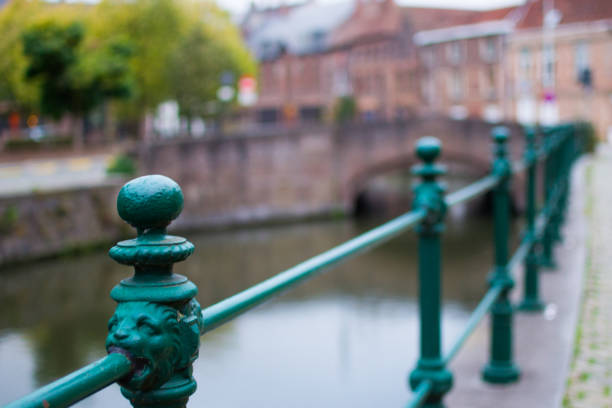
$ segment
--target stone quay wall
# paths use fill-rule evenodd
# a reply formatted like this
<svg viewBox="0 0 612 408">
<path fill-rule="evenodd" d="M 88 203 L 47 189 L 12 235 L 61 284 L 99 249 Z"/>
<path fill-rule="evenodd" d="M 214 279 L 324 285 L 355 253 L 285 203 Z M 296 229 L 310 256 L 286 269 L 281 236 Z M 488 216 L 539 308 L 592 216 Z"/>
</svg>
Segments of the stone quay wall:
<svg viewBox="0 0 612 408">
<path fill-rule="evenodd" d="M 202 139 L 178 139 L 143 145 L 137 151 L 141 174 L 163 174 L 176 180 L 182 187 L 185 198 L 185 210 L 171 228 L 175 230 L 190 230 L 285 221 L 351 213 L 357 196 L 372 177 L 392 170 L 408 168 L 415 164 L 414 143 L 420 136 L 429 135 L 439 137 L 444 144 L 440 163 L 459 162 L 470 164 L 475 176 L 484 176 L 489 170 L 491 157 L 490 124 L 474 121 L 453 121 L 446 119 L 433 118 L 401 123 L 345 126 L 341 128 L 319 127 L 263 131 L 250 134 Z M 104 185 L 49 192 L 37 192 L 0 198 L 0 266 L 16 262 L 37 259 L 101 245 L 108 247 L 122 237 L 133 237 L 135 232 L 117 216 L 116 197 L 123 181 L 117 180 Z M 523 139 L 518 126 L 511 126 L 513 137 L 512 147 L 514 159 L 520 157 Z M 515 186 L 515 202 L 523 202 L 520 178 Z"/>
<path fill-rule="evenodd" d="M 8 197 L 0 197 L 0 265 L 16 262 L 32 260 L 83 249 L 102 244 L 110 244 L 119 237 L 126 234 L 130 227 L 119 219 L 116 209 L 116 199 L 121 183 L 120 182 L 107 185 L 49 192 L 36 192 Z"/>
<path fill-rule="evenodd" d="M 182 186 L 185 197 L 185 209 L 177 223 L 182 228 L 194 228 L 240 224 L 351 212 L 357 195 L 372 177 L 393 170 L 408 168 L 415 164 L 414 144 L 418 138 L 427 135 L 439 137 L 444 145 L 440 162 L 458 162 L 469 165 L 476 175 L 484 176 L 489 170 L 492 155 L 490 133 L 493 125 L 480 121 L 457 121 L 437 117 L 398 123 L 380 123 L 333 128 L 320 126 L 263 131 L 255 134 L 196 139 L 178 139 L 156 142 L 141 146 L 139 157 L 142 174 L 164 174 L 174 179 Z M 513 158 L 518 159 L 522 153 L 523 137 L 518 126 L 510 124 L 512 136 L 511 148 Z M 520 207 L 523 200 L 521 192 L 522 176 L 515 184 L 515 200 Z"/>
</svg>

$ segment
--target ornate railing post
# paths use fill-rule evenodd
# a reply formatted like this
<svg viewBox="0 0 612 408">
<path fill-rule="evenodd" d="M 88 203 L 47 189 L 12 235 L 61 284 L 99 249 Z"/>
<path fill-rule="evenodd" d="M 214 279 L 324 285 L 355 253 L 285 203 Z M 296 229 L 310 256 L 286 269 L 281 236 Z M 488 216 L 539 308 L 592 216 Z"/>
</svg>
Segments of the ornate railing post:
<svg viewBox="0 0 612 408">
<path fill-rule="evenodd" d="M 483 369 L 482 374 L 485 381 L 495 383 L 506 383 L 516 381 L 519 376 L 519 370 L 513 360 L 513 309 L 508 295 L 514 285 L 514 281 L 509 273 L 507 265 L 508 259 L 508 247 L 510 212 L 510 193 L 509 186 L 511 175 L 511 165 L 507 155 L 507 148 L 506 143 L 510 132 L 504 127 L 495 127 L 492 132 L 494 143 L 494 150 L 493 173 L 501 178 L 494 190 L 494 225 L 495 247 L 495 266 L 489 278 L 490 287 L 496 286 L 504 288 L 491 309 L 491 334 L 490 361 Z"/>
<path fill-rule="evenodd" d="M 531 245 L 524 262 L 525 278 L 523 299 L 519 306 L 520 310 L 531 311 L 538 311 L 543 309 L 544 305 L 539 296 L 539 270 L 537 250 L 538 250 L 538 240 L 536 234 L 536 189 L 537 156 L 535 145 L 535 130 L 532 126 L 525 129 L 526 145 L 524 159 L 527 165 L 526 198 L 526 229 L 524 239 L 528 241 Z"/>
<path fill-rule="evenodd" d="M 561 139 L 559 143 L 558 162 L 558 186 L 559 186 L 557 210 L 556 241 L 562 242 L 563 238 L 561 232 L 561 228 L 565 221 L 565 209 L 567 201 L 568 186 L 567 183 L 568 170 L 567 165 L 567 148 L 570 132 L 570 127 L 566 125 L 561 128 Z"/>
<path fill-rule="evenodd" d="M 552 205 L 554 182 L 553 175 L 554 173 L 552 156 L 554 148 L 553 136 L 555 131 L 550 126 L 543 129 L 543 142 L 545 155 L 544 166 L 544 181 L 543 185 L 544 193 L 544 210 L 547 217 L 547 221 L 542 235 L 542 249 L 539 262 L 541 266 L 551 268 L 556 267 L 553 257 L 552 248 L 553 250 L 553 234 L 551 220 L 554 209 Z"/>
<path fill-rule="evenodd" d="M 572 144 L 575 137 L 574 125 L 568 125 L 566 127 L 562 149 L 562 175 L 563 191 L 562 191 L 560 207 L 561 225 L 565 224 L 566 212 L 568 206 L 570 190 L 570 179 L 572 163 Z"/>
<path fill-rule="evenodd" d="M 565 126 L 557 126 L 553 134 L 552 170 L 553 171 L 552 190 L 552 195 L 554 199 L 550 221 L 551 227 L 551 235 L 553 244 L 562 241 L 560 230 L 562 221 L 561 212 L 561 202 L 563 191 L 563 187 L 564 183 L 563 176 L 562 148 L 565 137 Z"/>
<path fill-rule="evenodd" d="M 420 176 L 422 180 L 415 188 L 414 209 L 426 209 L 427 215 L 418 226 L 417 231 L 419 239 L 418 250 L 420 321 L 420 357 L 415 368 L 410 375 L 410 386 L 414 391 L 424 380 L 432 383 L 432 389 L 423 406 L 429 408 L 439 408 L 444 406 L 442 402 L 444 394 L 452 388 L 452 375 L 446 368 L 441 355 L 441 260 L 440 235 L 444 227 L 443 222 L 446 210 L 446 206 L 444 198 L 444 187 L 437 182 L 437 177 L 445 173 L 444 168 L 434 163 L 441 151 L 441 145 L 438 139 L 431 137 L 424 137 L 417 142 L 416 151 L 418 157 L 425 163 L 413 169 L 414 174 Z"/>
<path fill-rule="evenodd" d="M 126 354 L 136 366 L 135 372 L 128 378 L 120 382 L 122 394 L 137 408 L 153 407 L 182 408 L 186 406 L 188 398 L 196 390 L 196 383 L 192 376 L 192 362 L 197 358 L 203 323 L 199 304 L 194 298 L 197 293 L 197 287 L 185 277 L 172 272 L 173 264 L 186 259 L 194 251 L 194 246 L 184 238 L 166 234 L 166 228 L 180 213 L 183 207 L 183 197 L 180 187 L 171 179 L 158 175 L 137 178 L 124 185 L 118 195 L 117 206 L 120 217 L 138 230 L 137 238 L 120 242 L 110 250 L 110 256 L 119 263 L 134 266 L 134 276 L 124 280 L 111 291 L 111 297 L 119 303 L 109 322 L 109 332 L 106 342 L 107 351 Z"/>
</svg>

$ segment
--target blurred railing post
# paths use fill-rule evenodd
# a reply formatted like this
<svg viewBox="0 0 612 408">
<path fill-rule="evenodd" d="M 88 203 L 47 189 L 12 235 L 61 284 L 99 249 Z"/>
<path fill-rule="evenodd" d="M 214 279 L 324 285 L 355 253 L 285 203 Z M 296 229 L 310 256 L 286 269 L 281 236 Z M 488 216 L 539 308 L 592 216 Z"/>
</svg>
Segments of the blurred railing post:
<svg viewBox="0 0 612 408">
<path fill-rule="evenodd" d="M 489 283 L 491 287 L 497 286 L 503 288 L 503 290 L 492 307 L 491 312 L 491 334 L 490 357 L 489 363 L 484 367 L 482 374 L 485 381 L 493 383 L 508 383 L 517 380 L 520 373 L 513 360 L 513 308 L 509 298 L 509 293 L 515 284 L 508 270 L 508 246 L 510 211 L 510 197 L 509 186 L 511 175 L 511 165 L 507 155 L 507 141 L 509 137 L 509 130 L 504 127 L 495 127 L 492 132 L 494 143 L 494 156 L 492 172 L 501 179 L 494 190 L 494 223 L 495 257 L 494 269 L 489 278 Z"/>
<path fill-rule="evenodd" d="M 443 167 L 436 165 L 435 160 L 441 152 L 441 145 L 438 139 L 431 137 L 423 137 L 417 143 L 416 150 L 418 157 L 425 162 L 414 169 L 414 174 L 421 176 L 421 181 L 415 188 L 414 209 L 425 209 L 427 214 L 417 227 L 418 239 L 420 337 L 420 357 L 415 368 L 410 375 L 409 381 L 412 390 L 416 390 L 422 382 L 427 381 L 431 383 L 431 390 L 428 395 L 423 406 L 429 408 L 439 408 L 444 406 L 442 402 L 444 394 L 452 388 L 452 374 L 446 368 L 441 353 L 441 259 L 440 236 L 444 228 L 444 219 L 446 208 L 444 197 L 444 187 L 437 182 L 437 177 L 445 173 Z"/>
<path fill-rule="evenodd" d="M 550 220 L 552 241 L 553 245 L 558 242 L 562 241 L 560 229 L 562 219 L 561 214 L 561 197 L 563 193 L 564 178 L 562 156 L 562 147 L 566 134 L 566 130 L 564 126 L 556 126 L 553 135 L 552 167 L 553 171 L 552 190 L 552 196 L 554 200 L 552 204 L 552 211 Z"/>
<path fill-rule="evenodd" d="M 553 243 L 553 234 L 550 219 L 554 210 L 552 203 L 554 183 L 553 175 L 554 173 L 552 154 L 553 156 L 554 143 L 553 139 L 554 135 L 554 130 L 550 127 L 543 128 L 543 142 L 545 155 L 544 166 L 544 181 L 543 185 L 544 193 L 544 211 L 547 217 L 547 221 L 543 231 L 542 242 L 542 250 L 540 254 L 540 266 L 552 268 L 556 266 L 554 262 L 552 251 Z"/>
<path fill-rule="evenodd" d="M 198 288 L 184 276 L 172 273 L 173 264 L 186 259 L 194 251 L 194 246 L 184 238 L 166 234 L 166 228 L 180 213 L 183 207 L 183 195 L 179 186 L 172 180 L 163 176 L 156 175 L 137 178 L 124 185 L 119 193 L 117 204 L 120 217 L 137 229 L 137 238 L 120 242 L 111 249 L 109 254 L 116 262 L 134 266 L 135 272 L 133 277 L 124 280 L 111 291 L 111 297 L 119 303 L 108 324 L 109 332 L 106 342 L 108 353 L 117 352 L 128 356 L 137 365 L 133 374 L 119 382 L 123 394 L 135 408 L 182 408 L 186 406 L 189 396 L 196 390 L 196 383 L 192 376 L 192 364 L 198 355 L 200 335 L 203 330 L 203 321 L 200 306 L 194 298 Z"/>
<path fill-rule="evenodd" d="M 538 311 L 543 309 L 544 305 L 539 296 L 539 273 L 538 256 L 537 252 L 538 248 L 538 240 L 536 234 L 536 194 L 537 188 L 536 184 L 537 160 L 537 156 L 535 146 L 535 128 L 529 126 L 525 131 L 526 145 L 524 159 L 527 166 L 526 195 L 526 229 L 524 239 L 531 243 L 529 251 L 524 262 L 524 290 L 523 299 L 519 306 L 520 309 L 526 311 Z"/>
<path fill-rule="evenodd" d="M 568 166 L 568 142 L 571 137 L 571 127 L 566 125 L 562 129 L 562 138 L 559 149 L 559 162 L 560 160 L 559 169 L 559 182 L 560 187 L 558 207 L 558 225 L 557 225 L 559 241 L 563 240 L 561 233 L 561 228 L 565 221 L 565 210 L 567 202 L 568 184 L 569 169 Z"/>
<path fill-rule="evenodd" d="M 562 155 L 563 167 L 562 165 L 563 181 L 563 189 L 560 206 L 561 206 L 561 224 L 565 223 L 566 211 L 568 206 L 570 190 L 570 181 L 573 159 L 572 157 L 574 148 L 573 145 L 576 135 L 574 125 L 568 125 L 566 128 L 566 132 L 563 144 Z"/>
</svg>

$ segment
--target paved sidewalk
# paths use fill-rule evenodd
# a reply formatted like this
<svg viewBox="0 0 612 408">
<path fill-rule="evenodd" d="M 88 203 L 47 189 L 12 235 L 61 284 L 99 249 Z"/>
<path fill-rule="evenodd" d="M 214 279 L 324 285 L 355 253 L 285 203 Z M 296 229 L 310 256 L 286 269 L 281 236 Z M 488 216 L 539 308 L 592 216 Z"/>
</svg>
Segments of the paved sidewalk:
<svg viewBox="0 0 612 408">
<path fill-rule="evenodd" d="M 100 154 L 96 155 L 84 155 L 61 158 L 38 159 L 24 160 L 20 162 L 8 163 L 0 163 L 0 197 L 39 191 L 85 186 L 98 185 L 107 181 L 106 168 L 112 157 L 110 154 Z"/>
<path fill-rule="evenodd" d="M 492 385 L 482 382 L 480 372 L 486 362 L 489 351 L 489 321 L 485 318 L 450 367 L 454 374 L 455 386 L 446 399 L 448 408 L 561 408 L 574 342 L 574 336 L 580 305 L 580 297 L 585 266 L 587 226 L 584 213 L 586 192 L 585 171 L 590 159 L 582 158 L 575 166 L 572 176 L 572 193 L 563 233 L 564 240 L 555 250 L 558 270 L 543 270 L 540 275 L 541 295 L 547 306 L 543 313 L 515 313 L 515 326 L 514 348 L 515 360 L 521 371 L 520 381 L 507 385 Z M 513 271 L 517 281 L 512 301 L 517 305 L 522 293 L 522 266 Z M 590 405 L 589 408 L 599 408 L 601 405 Z"/>
<path fill-rule="evenodd" d="M 576 342 L 563 406 L 569 408 L 597 408 L 612 407 L 612 184 L 610 178 L 612 174 L 612 146 L 606 144 L 600 148 L 587 173 L 588 202 L 586 207 L 590 232 L 588 243 L 586 273 L 582 298 L 582 305 L 579 324 L 576 333 Z"/>
</svg>

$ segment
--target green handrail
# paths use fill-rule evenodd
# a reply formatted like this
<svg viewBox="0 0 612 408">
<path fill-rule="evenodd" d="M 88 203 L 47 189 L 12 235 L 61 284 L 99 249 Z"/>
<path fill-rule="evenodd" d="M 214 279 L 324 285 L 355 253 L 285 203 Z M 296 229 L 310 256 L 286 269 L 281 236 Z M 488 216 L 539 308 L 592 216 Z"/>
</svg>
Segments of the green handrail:
<svg viewBox="0 0 612 408">
<path fill-rule="evenodd" d="M 65 407 L 73 404 L 102 389 L 132 372 L 132 363 L 125 355 L 118 353 L 110 353 L 109 355 L 43 387 L 23 398 L 9 404 L 4 408 L 38 408 Z"/>
<path fill-rule="evenodd" d="M 503 288 L 500 286 L 495 286 L 488 290 L 483 298 L 472 313 L 463 332 L 457 338 L 444 358 L 444 363 L 449 364 L 459 351 L 465 342 L 473 332 L 484 317 L 489 312 L 491 307 L 501 293 Z"/>
<path fill-rule="evenodd" d="M 412 401 L 408 404 L 406 408 L 418 408 L 422 406 L 432 390 L 434 384 L 430 381 L 424 381 L 420 383 L 420 384 L 414 392 Z"/>
<path fill-rule="evenodd" d="M 204 309 L 203 308 L 204 332 L 207 332 L 227 322 L 284 290 L 309 278 L 342 261 L 380 245 L 418 223 L 426 214 L 424 210 L 418 210 L 409 212 L 327 251 L 309 259 L 241 292 Z"/>
<path fill-rule="evenodd" d="M 499 183 L 500 179 L 498 175 L 493 174 L 482 178 L 461 189 L 446 196 L 445 200 L 448 207 L 451 207 L 456 205 L 473 199 L 489 191 Z"/>
<path fill-rule="evenodd" d="M 185 277 L 172 273 L 172 265 L 187 258 L 193 250 L 193 245 L 184 238 L 166 235 L 166 226 L 179 215 L 183 204 L 182 192 L 177 184 L 164 176 L 146 176 L 131 181 L 122 188 L 118 198 L 119 216 L 138 229 L 138 238 L 118 243 L 110 252 L 111 257 L 121 263 L 135 266 L 134 276 L 121 282 L 110 294 L 119 304 L 109 323 L 108 356 L 44 387 L 25 397 L 8 405 L 9 408 L 66 407 L 115 382 L 120 382 L 123 394 L 136 407 L 184 407 L 196 387 L 191 365 L 197 356 L 199 337 L 261 303 L 341 262 L 373 248 L 415 226 L 419 237 L 419 255 L 421 356 L 410 377 L 413 396 L 407 407 L 439 407 L 445 394 L 452 388 L 452 374 L 447 367 L 485 316 L 491 312 L 491 360 L 483 371 L 483 379 L 493 382 L 510 382 L 518 379 L 519 371 L 513 361 L 512 338 L 513 309 L 508 295 L 514 284 L 513 271 L 521 263 L 525 263 L 525 296 L 521 305 L 528 311 L 540 310 L 538 272 L 541 265 L 554 264 L 552 247 L 560 238 L 560 229 L 568 203 L 570 169 L 584 145 L 581 126 L 560 126 L 543 129 L 544 141 L 538 148 L 534 144 L 536 128 L 526 128 L 526 157 L 513 164 L 508 161 L 506 143 L 510 133 L 503 127 L 494 128 L 493 135 L 495 148 L 491 174 L 451 194 L 444 195 L 444 187 L 437 180 L 445 171 L 434 162 L 442 151 L 440 141 L 430 137 L 421 139 L 417 144 L 417 154 L 424 163 L 413 171 L 422 178 L 415 188 L 414 210 L 309 259 L 243 291 L 202 310 L 195 299 L 197 288 Z M 492 190 L 494 199 L 495 265 L 490 275 L 490 287 L 469 318 L 465 328 L 444 356 L 441 349 L 441 252 L 440 240 L 447 208 L 473 199 Z M 525 235 L 510 257 L 508 251 L 510 178 L 514 175 L 527 169 L 526 198 L 527 227 Z M 536 173 L 541 164 L 545 180 L 541 187 L 545 200 L 537 214 Z"/>
</svg>

